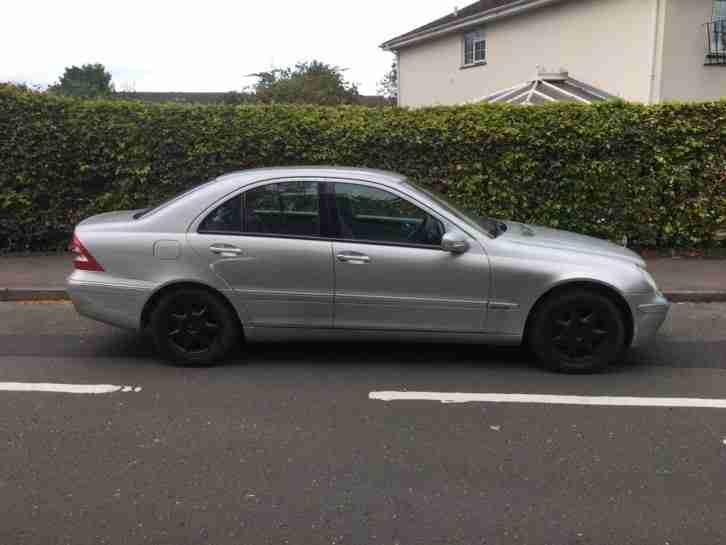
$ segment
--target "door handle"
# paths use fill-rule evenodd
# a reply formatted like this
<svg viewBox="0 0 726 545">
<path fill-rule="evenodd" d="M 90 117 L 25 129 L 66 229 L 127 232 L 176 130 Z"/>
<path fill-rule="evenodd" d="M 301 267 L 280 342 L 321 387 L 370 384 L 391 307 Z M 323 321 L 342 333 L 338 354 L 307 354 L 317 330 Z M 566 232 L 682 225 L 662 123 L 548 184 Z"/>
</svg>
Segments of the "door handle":
<svg viewBox="0 0 726 545">
<path fill-rule="evenodd" d="M 341 262 L 346 263 L 361 264 L 365 264 L 370 263 L 371 259 L 369 256 L 356 252 L 344 252 L 336 254 L 336 258 Z"/>
<path fill-rule="evenodd" d="M 242 255 L 244 251 L 237 247 L 231 245 L 223 244 L 214 244 L 209 247 L 211 252 L 225 257 L 230 257 L 235 256 Z"/>
</svg>

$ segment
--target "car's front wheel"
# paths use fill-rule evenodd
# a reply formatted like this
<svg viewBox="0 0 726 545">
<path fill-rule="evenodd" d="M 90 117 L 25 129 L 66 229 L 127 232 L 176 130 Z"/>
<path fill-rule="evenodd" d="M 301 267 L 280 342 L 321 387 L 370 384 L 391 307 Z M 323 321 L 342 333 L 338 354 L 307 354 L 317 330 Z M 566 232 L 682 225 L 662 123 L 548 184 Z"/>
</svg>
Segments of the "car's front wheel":
<svg viewBox="0 0 726 545">
<path fill-rule="evenodd" d="M 568 373 L 591 373 L 599 371 L 620 360 L 625 353 L 627 336 L 625 320 L 619 308 L 610 298 L 598 292 L 584 289 L 576 289 L 568 292 L 561 292 L 549 297 L 539 306 L 533 318 L 532 329 L 529 336 L 530 346 L 541 362 L 553 370 Z"/>
<path fill-rule="evenodd" d="M 185 288 L 164 294 L 151 313 L 150 322 L 152 335 L 158 352 L 166 359 L 175 364 L 186 366 L 208 366 L 223 360 L 238 343 L 240 336 L 240 328 L 236 315 L 220 297 L 203 289 Z"/>
</svg>

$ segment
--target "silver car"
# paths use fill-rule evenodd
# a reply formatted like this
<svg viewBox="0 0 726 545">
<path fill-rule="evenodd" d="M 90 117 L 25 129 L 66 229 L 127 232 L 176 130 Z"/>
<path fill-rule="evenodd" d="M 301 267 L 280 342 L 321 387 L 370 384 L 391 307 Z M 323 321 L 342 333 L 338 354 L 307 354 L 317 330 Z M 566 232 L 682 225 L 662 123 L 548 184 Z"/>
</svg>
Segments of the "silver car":
<svg viewBox="0 0 726 545">
<path fill-rule="evenodd" d="M 641 345 L 653 338 L 666 317 L 670 306 L 645 268 L 645 262 L 633 252 L 602 240 L 542 227 L 478 217 L 400 175 L 376 170 L 326 167 L 251 169 L 222 176 L 152 209 L 104 213 L 85 220 L 76 227 L 72 244 L 75 270 L 68 279 L 68 290 L 78 313 L 110 324 L 140 331 L 149 330 L 160 354 L 177 364 L 206 365 L 222 360 L 241 340 L 318 339 L 407 339 L 476 342 L 504 345 L 527 344 L 545 365 L 563 372 L 593 372 L 621 359 L 628 347 Z"/>
</svg>

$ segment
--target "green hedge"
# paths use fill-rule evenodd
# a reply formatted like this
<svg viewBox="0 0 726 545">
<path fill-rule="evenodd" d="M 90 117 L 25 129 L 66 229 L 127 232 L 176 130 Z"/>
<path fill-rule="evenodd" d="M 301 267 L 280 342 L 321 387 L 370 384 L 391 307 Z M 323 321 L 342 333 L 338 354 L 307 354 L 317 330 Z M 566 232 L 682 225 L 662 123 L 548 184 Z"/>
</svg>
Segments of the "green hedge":
<svg viewBox="0 0 726 545">
<path fill-rule="evenodd" d="M 627 236 L 632 244 L 665 247 L 712 245 L 715 232 L 726 227 L 726 102 L 656 106 L 610 103 L 595 106 L 557 105 L 539 107 L 489 106 L 441 107 L 417 110 L 353 107 L 155 105 L 129 101 L 76 101 L 0 86 L 0 252 L 56 249 L 65 245 L 76 221 L 107 210 L 144 207 L 227 171 L 272 165 L 328 164 L 374 167 L 398 171 L 469 204 L 485 214 L 569 229 L 617 240 Z"/>
</svg>

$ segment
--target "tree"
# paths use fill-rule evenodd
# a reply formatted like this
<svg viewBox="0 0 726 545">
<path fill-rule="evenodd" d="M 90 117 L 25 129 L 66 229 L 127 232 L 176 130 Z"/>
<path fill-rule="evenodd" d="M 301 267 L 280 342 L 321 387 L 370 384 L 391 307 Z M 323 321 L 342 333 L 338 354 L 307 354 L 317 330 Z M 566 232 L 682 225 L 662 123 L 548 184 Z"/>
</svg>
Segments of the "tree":
<svg viewBox="0 0 726 545">
<path fill-rule="evenodd" d="M 64 95 L 81 98 L 90 98 L 106 96 L 114 92 L 114 87 L 111 82 L 112 76 L 101 63 L 94 64 L 86 64 L 80 67 L 76 66 L 66 67 L 64 73 L 60 78 L 58 83 L 50 87 L 49 91 Z"/>
<path fill-rule="evenodd" d="M 398 94 L 398 72 L 397 61 L 394 60 L 390 69 L 384 76 L 378 85 L 378 93 L 393 102 L 397 102 Z"/>
<path fill-rule="evenodd" d="M 253 86 L 257 99 L 265 103 L 302 103 L 324 105 L 356 104 L 358 96 L 358 90 L 355 84 L 347 82 L 343 75 L 344 69 L 314 60 L 310 62 L 301 62 L 291 68 L 279 69 L 253 74 L 259 81 Z"/>
</svg>

